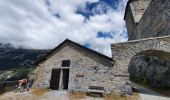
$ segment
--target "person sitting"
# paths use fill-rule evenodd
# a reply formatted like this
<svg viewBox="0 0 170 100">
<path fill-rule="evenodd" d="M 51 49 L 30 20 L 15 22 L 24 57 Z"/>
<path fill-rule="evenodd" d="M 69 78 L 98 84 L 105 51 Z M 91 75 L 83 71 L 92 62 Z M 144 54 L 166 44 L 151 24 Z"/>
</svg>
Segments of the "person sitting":
<svg viewBox="0 0 170 100">
<path fill-rule="evenodd" d="M 25 91 L 23 90 L 27 88 L 27 86 L 28 80 L 26 79 L 21 79 L 23 80 L 19 80 L 19 83 L 17 89 L 14 91 L 17 92 L 19 91 L 21 93 Z"/>
</svg>

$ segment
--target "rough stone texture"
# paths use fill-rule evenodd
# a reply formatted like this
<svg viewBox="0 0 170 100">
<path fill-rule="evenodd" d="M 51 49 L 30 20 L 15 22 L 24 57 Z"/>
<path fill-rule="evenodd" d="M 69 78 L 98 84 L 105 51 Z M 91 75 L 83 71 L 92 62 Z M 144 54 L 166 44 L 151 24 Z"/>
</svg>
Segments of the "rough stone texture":
<svg viewBox="0 0 170 100">
<path fill-rule="evenodd" d="M 149 5 L 151 1 L 152 0 L 137 0 L 130 3 L 130 8 L 131 8 L 135 23 L 139 22 L 141 18 L 145 12 Z"/>
<path fill-rule="evenodd" d="M 127 26 L 129 36 L 129 40 L 132 40 L 145 38 L 156 37 L 170 35 L 170 29 L 169 31 L 170 25 L 170 0 L 152 0 L 149 6 L 143 14 L 143 15 L 139 21 L 140 22 L 137 22 L 135 21 L 136 17 L 135 15 L 133 18 L 133 13 L 137 12 L 136 14 L 140 13 L 141 14 L 138 10 L 134 10 L 134 8 L 141 8 L 140 5 L 137 5 L 134 3 L 139 4 L 137 3 L 141 1 L 135 1 L 129 4 L 131 7 L 127 5 L 127 9 L 125 18 Z M 131 6 L 133 5 L 136 5 L 134 7 Z M 139 16 L 138 20 L 140 18 Z M 132 17 L 130 17 L 131 15 Z M 146 4 L 147 6 L 147 3 Z"/>
<path fill-rule="evenodd" d="M 135 27 L 136 29 L 136 24 L 134 20 L 134 19 L 131 8 L 129 4 L 127 4 L 125 16 L 126 25 L 128 33 L 129 40 L 134 40 L 136 37 L 137 36 L 133 34 L 137 32 L 134 31 L 136 31 Z"/>
<path fill-rule="evenodd" d="M 138 23 L 138 28 L 137 32 L 139 32 L 136 34 L 141 34 L 141 38 L 156 37 L 161 36 L 170 35 L 170 22 L 169 24 L 170 20 L 170 0 L 153 0 L 150 5 L 149 7 L 142 18 L 139 24 Z"/>
<path fill-rule="evenodd" d="M 137 63 L 132 58 L 135 56 L 140 55 L 155 56 L 161 59 L 163 59 L 161 60 L 156 59 L 161 65 L 162 60 L 169 62 L 170 60 L 170 36 L 166 36 L 166 35 L 170 35 L 170 4 L 170 0 L 129 0 L 127 4 L 125 15 L 125 18 L 128 32 L 129 36 L 129 40 L 128 42 L 113 44 L 111 45 L 112 53 L 113 60 L 115 61 L 114 70 L 115 77 L 114 79 L 117 91 L 127 91 L 131 92 L 131 91 L 125 88 L 126 84 L 129 80 L 129 71 L 135 78 L 135 71 L 139 72 L 136 77 L 140 76 L 143 77 L 142 74 L 147 76 L 147 78 L 151 80 L 150 81 L 154 80 L 153 84 L 158 85 L 165 85 L 170 83 L 168 82 L 170 81 L 165 82 L 166 80 L 169 76 L 169 73 L 167 77 L 164 75 L 170 71 L 167 69 L 169 65 L 165 65 L 164 68 L 160 66 L 159 68 L 151 66 L 149 70 L 145 69 L 147 68 L 146 64 L 145 66 L 142 61 Z M 132 60 L 131 64 L 136 64 L 134 68 L 134 69 L 131 67 L 132 70 L 128 69 L 129 64 L 131 60 L 131 58 Z M 144 71 L 140 73 L 138 69 L 140 69 L 140 64 L 143 64 L 143 67 L 142 67 Z M 144 70 L 145 72 L 150 71 L 150 73 L 149 74 L 145 74 Z M 152 75 L 154 74 L 158 74 L 151 78 L 151 73 Z M 165 83 L 162 84 L 156 81 L 160 81 Z M 151 61 L 155 60 L 151 57 Z"/>
<path fill-rule="evenodd" d="M 146 84 L 148 84 L 154 87 L 170 87 L 170 63 L 164 60 L 159 58 L 159 57 L 154 56 L 142 55 L 138 55 L 132 58 L 130 63 L 129 66 L 128 71 L 129 69 L 130 77 L 131 79 L 137 82 L 142 82 Z"/>
<path fill-rule="evenodd" d="M 115 85 L 113 80 L 114 78 L 113 67 L 113 63 L 99 56 L 92 53 L 88 52 L 83 49 L 79 48 L 74 45 L 66 43 L 61 49 L 57 51 L 50 57 L 46 60 L 37 66 L 36 70 L 34 71 L 38 74 L 35 76 L 37 76 L 33 85 L 33 86 L 38 88 L 42 88 L 46 87 L 46 88 L 50 86 L 50 82 L 51 74 L 53 68 L 60 68 L 61 66 L 62 60 L 71 60 L 70 71 L 69 77 L 69 81 L 68 90 L 71 91 L 75 91 L 86 92 L 90 91 L 89 88 L 89 86 L 99 86 L 104 87 L 104 93 L 112 93 L 110 92 L 114 91 Z M 82 77 L 77 77 L 78 75 Z"/>
<path fill-rule="evenodd" d="M 168 36 L 166 37 L 161 37 L 146 39 L 139 40 L 126 42 L 124 43 L 113 44 L 111 45 L 112 50 L 113 60 L 115 61 L 114 72 L 115 76 L 114 80 L 117 87 L 117 89 L 121 89 L 119 88 L 123 86 L 124 83 L 125 85 L 128 80 L 129 82 L 129 76 L 128 67 L 130 62 L 133 57 L 139 54 L 143 54 L 152 56 L 156 56 L 165 60 L 169 60 L 170 58 L 170 37 Z M 120 80 L 117 80 L 118 79 Z"/>
<path fill-rule="evenodd" d="M 34 87 L 49 87 L 50 83 L 51 74 L 52 68 L 60 68 L 62 60 L 70 59 L 71 61 L 69 80 L 69 84 L 68 91 L 80 91 L 85 92 L 90 91 L 88 86 L 99 86 L 104 87 L 104 92 L 109 93 L 113 92 L 119 94 L 125 93 L 125 94 L 131 94 L 131 88 L 129 82 L 129 76 L 128 67 L 131 60 L 134 56 L 139 55 L 143 55 L 156 56 L 166 61 L 170 61 L 170 36 L 165 36 L 166 35 L 170 34 L 170 29 L 169 31 L 170 25 L 170 0 L 152 0 L 150 3 L 150 0 L 129 0 L 134 2 L 128 4 L 127 6 L 125 18 L 127 27 L 129 34 L 129 40 L 134 40 L 123 43 L 112 44 L 111 46 L 113 59 L 115 62 L 114 68 L 112 63 L 98 56 L 82 50 L 72 45 L 68 44 L 58 51 L 56 52 L 49 58 L 39 65 L 36 69 L 37 77 L 35 80 Z M 152 71 L 157 73 L 158 79 L 153 78 L 153 80 L 159 80 L 163 74 L 165 68 L 160 67 L 161 71 Z M 77 77 L 78 74 L 84 77 Z M 134 67 L 135 71 L 139 69 Z M 147 74 L 148 78 L 152 76 Z M 146 66 L 142 67 L 146 70 Z M 156 70 L 152 67 L 149 67 L 154 70 Z M 143 12 L 137 12 L 141 10 Z M 165 37 L 157 37 L 159 36 L 163 36 Z M 150 37 L 156 37 L 154 38 L 148 38 Z M 135 40 L 139 38 L 141 40 Z M 160 81 L 164 82 L 164 79 Z M 148 39 L 141 39 L 146 38 Z"/>
</svg>

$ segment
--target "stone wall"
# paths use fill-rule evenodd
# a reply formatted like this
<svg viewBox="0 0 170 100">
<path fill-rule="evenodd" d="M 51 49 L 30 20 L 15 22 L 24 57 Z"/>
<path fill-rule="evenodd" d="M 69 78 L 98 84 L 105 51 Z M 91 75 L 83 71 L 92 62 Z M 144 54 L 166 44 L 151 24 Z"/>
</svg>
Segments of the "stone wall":
<svg viewBox="0 0 170 100">
<path fill-rule="evenodd" d="M 136 33 L 136 24 L 133 17 L 132 11 L 130 5 L 127 5 L 125 18 L 126 22 L 126 26 L 127 28 L 129 40 L 134 40 L 136 37 L 137 36 L 133 34 Z"/>
<path fill-rule="evenodd" d="M 69 77 L 69 81 L 68 90 L 71 91 L 77 91 L 86 92 L 90 91 L 89 86 L 97 86 L 104 87 L 104 92 L 107 93 L 113 92 L 115 87 L 115 83 L 113 80 L 114 76 L 113 69 L 113 63 L 99 56 L 92 53 L 88 52 L 83 49 L 77 47 L 71 44 L 66 44 L 66 45 L 61 48 L 61 49 L 57 51 L 49 58 L 37 66 L 37 67 L 35 71 L 37 74 L 37 76 L 34 82 L 34 87 L 41 88 L 47 88 L 50 86 L 50 82 L 51 74 L 53 68 L 60 68 L 61 66 L 62 60 L 71 60 L 70 71 Z"/>
<path fill-rule="evenodd" d="M 151 65 L 151 69 L 147 70 L 147 66 L 140 64 L 144 64 L 146 62 L 142 62 L 136 63 L 136 61 L 139 61 L 140 57 L 139 55 L 155 56 L 158 58 L 160 58 L 156 60 L 161 64 L 162 60 L 158 60 L 161 59 L 170 62 L 170 22 L 170 0 L 129 0 L 129 1 L 126 8 L 125 17 L 127 29 L 128 30 L 129 40 L 128 42 L 112 44 L 111 46 L 113 59 L 115 62 L 114 71 L 115 77 L 113 81 L 115 81 L 117 91 L 120 91 L 122 86 L 124 86 L 129 79 L 129 73 L 130 71 L 133 76 L 137 75 L 143 77 L 142 75 L 146 75 L 150 81 L 154 80 L 154 82 L 156 82 L 162 78 L 161 82 L 165 82 L 164 84 L 169 84 L 169 81 L 166 82 L 165 81 L 169 76 L 168 72 L 170 71 L 168 69 L 167 71 L 169 65 L 165 65 L 164 68 L 161 66 L 153 67 L 152 62 Z M 145 73 L 144 71 L 140 73 L 137 69 L 140 69 L 140 65 L 144 67 L 142 67 L 146 72 L 149 71 L 151 72 L 146 74 Z M 131 66 L 131 70 L 128 71 L 128 68 L 129 64 L 134 66 Z M 155 73 L 155 77 L 151 79 L 151 75 L 149 74 L 152 74 Z M 138 56 L 139 58 L 135 60 L 134 56 Z M 130 64 L 131 59 L 135 62 Z M 152 58 L 150 60 L 152 61 L 156 58 Z M 168 77 L 164 77 L 166 76 L 164 74 L 168 74 Z M 160 84 L 156 84 L 161 86 L 161 83 L 157 82 Z"/>
<path fill-rule="evenodd" d="M 137 22 L 134 20 L 136 22 L 134 23 L 129 23 L 129 17 L 131 16 L 129 10 L 127 10 L 127 14 L 125 18 L 127 26 L 129 36 L 129 40 L 134 40 L 146 38 L 155 37 L 170 35 L 170 29 L 169 31 L 170 25 L 170 0 L 152 0 L 150 4 L 149 1 L 148 1 L 149 5 L 148 7 L 141 18 L 139 17 Z M 132 8 L 131 10 L 133 13 L 134 11 L 134 7 L 131 7 Z M 137 9 L 135 12 L 139 12 L 135 14 L 141 13 L 138 10 Z M 137 1 L 133 2 L 130 4 L 132 5 Z M 126 5 L 128 6 L 127 9 L 131 9 L 130 8 L 130 6 Z M 138 6 L 135 8 L 140 8 L 140 6 Z M 134 15 L 133 18 L 134 19 L 136 18 Z M 128 14 L 129 12 L 129 16 Z M 140 18 L 140 21 L 139 19 Z M 132 26 L 134 27 L 131 27 Z"/>
<path fill-rule="evenodd" d="M 145 12 L 149 5 L 151 1 L 152 0 L 133 0 L 130 4 L 131 9 L 132 11 L 132 15 L 133 13 L 135 23 L 138 23 Z"/>
<path fill-rule="evenodd" d="M 143 54 L 152 56 L 156 56 L 163 59 L 168 60 L 170 59 L 170 37 L 168 36 L 164 37 L 161 37 L 145 39 L 129 41 L 128 42 L 113 44 L 111 45 L 112 53 L 114 62 L 115 60 L 114 72 L 115 76 L 114 81 L 118 90 L 120 90 L 120 87 L 124 85 L 128 80 L 129 82 L 129 74 L 128 67 L 130 62 L 133 57 L 139 54 Z M 160 52 L 160 51 L 164 51 L 165 52 Z"/>
<path fill-rule="evenodd" d="M 130 75 L 130 77 L 133 81 L 143 83 L 146 85 L 149 85 L 153 87 L 170 87 L 170 63 L 167 61 L 163 59 L 159 59 L 161 58 L 154 56 L 142 55 L 138 55 L 132 58 L 128 68 Z"/>
<path fill-rule="evenodd" d="M 141 37 L 139 38 L 143 38 L 156 37 L 170 35 L 170 22 L 169 24 L 170 20 L 170 0 L 153 0 L 143 16 L 140 21 L 137 27 L 138 27 L 137 34 L 141 34 Z"/>
<path fill-rule="evenodd" d="M 146 55 L 152 54 L 152 56 L 157 56 L 161 57 L 165 59 L 169 59 L 169 55 L 156 53 L 148 52 L 151 51 L 155 51 L 153 50 L 160 51 L 164 51 L 169 53 L 167 54 L 169 54 L 170 50 L 170 36 L 164 36 L 166 37 L 161 37 L 145 39 L 130 41 L 122 43 L 113 44 L 111 45 L 112 53 L 113 57 L 112 55 L 114 61 L 117 66 L 114 67 L 117 68 L 118 72 L 120 73 L 117 73 L 122 75 L 127 74 L 129 74 L 127 69 L 131 59 L 136 55 L 140 53 L 148 54 Z M 168 57 L 168 58 L 166 57 L 167 55 Z"/>
</svg>

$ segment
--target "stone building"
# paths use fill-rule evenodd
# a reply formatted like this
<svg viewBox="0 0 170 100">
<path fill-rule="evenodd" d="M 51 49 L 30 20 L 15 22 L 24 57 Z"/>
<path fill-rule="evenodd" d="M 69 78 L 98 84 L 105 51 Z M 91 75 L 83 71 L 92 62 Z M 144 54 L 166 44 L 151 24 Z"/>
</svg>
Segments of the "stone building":
<svg viewBox="0 0 170 100">
<path fill-rule="evenodd" d="M 126 22 L 127 30 L 128 30 L 129 40 L 134 40 L 147 38 L 164 36 L 169 35 L 170 35 L 170 29 L 169 31 L 170 22 L 169 24 L 170 18 L 169 19 L 170 13 L 170 7 L 169 0 L 129 0 L 127 4 L 127 5 L 124 18 Z"/>
<path fill-rule="evenodd" d="M 108 93 L 112 92 L 114 88 L 114 81 L 112 81 L 114 77 L 113 68 L 113 62 L 112 58 L 110 58 L 104 55 L 92 50 L 78 44 L 70 40 L 67 39 L 59 45 L 50 52 L 38 62 L 37 63 L 37 67 L 35 71 L 35 73 L 37 73 L 33 86 L 39 88 L 50 88 L 56 90 L 65 90 L 77 92 L 77 91 L 82 92 L 91 92 Z"/>
<path fill-rule="evenodd" d="M 120 87 L 128 81 L 129 81 L 129 76 L 137 77 L 138 78 L 142 78 L 142 80 L 146 80 L 150 82 L 155 85 L 159 86 L 170 87 L 170 59 L 170 25 L 170 0 L 129 0 L 127 4 L 124 19 L 125 19 L 129 38 L 127 42 L 120 43 L 116 43 L 111 45 L 112 53 L 113 60 L 115 61 L 114 69 L 114 73 L 115 79 L 117 78 L 123 81 L 120 81 L 116 88 L 120 91 Z M 125 79 L 126 76 L 126 81 Z M 113 80 L 116 81 L 118 80 Z"/>
<path fill-rule="evenodd" d="M 37 67 L 35 71 L 37 73 L 36 78 L 34 83 L 34 87 L 47 87 L 58 90 L 68 89 L 69 91 L 96 92 L 110 93 L 112 92 L 120 94 L 120 93 L 131 94 L 131 87 L 128 87 L 130 79 L 129 76 L 135 74 L 140 76 L 144 73 L 150 73 L 145 76 L 148 80 L 153 80 L 158 85 L 166 85 L 170 87 L 170 69 L 170 64 L 166 63 L 170 61 L 170 0 L 129 0 L 127 3 L 124 19 L 125 19 L 128 32 L 129 38 L 127 42 L 111 44 L 112 55 L 112 59 L 94 51 L 86 48 L 76 43 L 69 40 L 66 40 L 57 47 L 51 51 L 48 55 L 43 58 L 38 62 Z M 144 56 L 151 56 L 146 59 L 145 63 L 139 63 L 136 67 L 132 62 L 136 60 L 136 58 L 138 62 L 140 57 L 146 58 Z M 160 60 L 154 64 L 161 65 L 154 67 L 151 62 L 155 59 Z"/>
</svg>

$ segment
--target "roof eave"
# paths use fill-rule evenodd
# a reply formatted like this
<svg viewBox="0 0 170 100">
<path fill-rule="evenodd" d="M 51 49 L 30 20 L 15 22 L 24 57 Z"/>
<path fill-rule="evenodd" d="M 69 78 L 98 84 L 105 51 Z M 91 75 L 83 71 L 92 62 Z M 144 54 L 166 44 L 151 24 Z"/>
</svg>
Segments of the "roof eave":
<svg viewBox="0 0 170 100">
<path fill-rule="evenodd" d="M 44 56 L 40 58 L 41 59 L 36 62 L 35 61 L 35 65 L 37 65 L 49 58 L 53 53 L 59 49 L 64 45 L 67 43 L 71 43 L 78 46 L 78 47 L 88 50 L 88 51 L 98 55 L 103 58 L 111 62 L 112 60 L 113 62 L 113 59 L 96 51 L 93 50 L 85 47 L 79 44 L 68 39 L 65 40 L 56 47 L 49 52 Z"/>
</svg>

